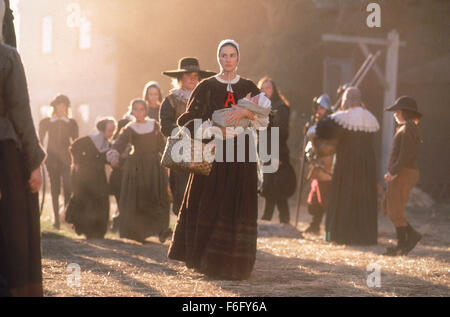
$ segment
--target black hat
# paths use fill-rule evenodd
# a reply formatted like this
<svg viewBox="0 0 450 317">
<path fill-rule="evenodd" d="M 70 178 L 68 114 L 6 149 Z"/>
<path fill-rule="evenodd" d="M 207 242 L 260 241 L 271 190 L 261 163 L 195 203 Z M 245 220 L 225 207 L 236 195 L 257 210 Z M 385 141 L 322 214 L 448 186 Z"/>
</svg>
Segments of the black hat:
<svg viewBox="0 0 450 317">
<path fill-rule="evenodd" d="M 200 77 L 204 78 L 212 76 L 216 74 L 216 72 L 205 70 L 201 70 L 200 68 L 198 59 L 194 57 L 184 57 L 179 60 L 178 65 L 178 69 L 176 70 L 171 70 L 162 72 L 162 74 L 166 75 L 167 76 L 177 78 L 184 73 L 188 73 L 195 72 L 199 73 Z"/>
<path fill-rule="evenodd" d="M 420 117 L 422 117 L 422 115 L 418 110 L 417 104 L 415 100 L 411 97 L 407 96 L 401 96 L 396 100 L 394 104 L 390 106 L 385 109 L 386 111 L 407 110 L 415 113 Z"/>
<path fill-rule="evenodd" d="M 60 94 L 61 95 L 57 95 L 50 104 L 50 106 L 55 107 L 57 105 L 62 103 L 63 104 L 68 105 L 66 106 L 70 107 L 70 101 L 68 97 L 66 95 Z"/>
</svg>

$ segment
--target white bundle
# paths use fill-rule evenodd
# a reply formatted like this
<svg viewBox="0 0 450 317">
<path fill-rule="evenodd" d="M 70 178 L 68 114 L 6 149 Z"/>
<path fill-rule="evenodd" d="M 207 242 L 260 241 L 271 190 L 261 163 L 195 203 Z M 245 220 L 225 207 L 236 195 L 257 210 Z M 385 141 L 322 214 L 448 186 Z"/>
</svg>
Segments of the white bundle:
<svg viewBox="0 0 450 317">
<path fill-rule="evenodd" d="M 239 121 L 237 127 L 248 128 L 250 125 L 257 128 L 264 128 L 268 126 L 269 122 L 269 116 L 271 109 L 271 101 L 266 97 L 264 93 L 260 93 L 257 104 L 253 102 L 246 98 L 238 100 L 236 107 L 244 108 L 254 113 L 254 119 L 252 120 L 244 118 Z M 230 127 L 234 125 L 230 124 L 227 124 L 228 115 L 224 114 L 235 112 L 237 108 L 225 108 L 227 109 L 216 110 L 212 115 L 212 121 L 216 124 L 223 127 Z"/>
</svg>

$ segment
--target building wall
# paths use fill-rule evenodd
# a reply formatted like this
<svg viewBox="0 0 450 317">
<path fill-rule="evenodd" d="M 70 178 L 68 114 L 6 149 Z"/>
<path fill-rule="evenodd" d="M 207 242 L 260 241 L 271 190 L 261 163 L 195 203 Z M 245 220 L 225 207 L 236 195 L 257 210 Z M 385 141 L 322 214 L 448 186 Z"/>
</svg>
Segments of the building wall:
<svg viewBox="0 0 450 317">
<path fill-rule="evenodd" d="M 106 115 L 115 115 L 116 85 L 116 67 L 111 56 L 114 52 L 115 46 L 111 38 L 97 31 L 96 21 L 92 19 L 92 13 L 86 1 L 82 3 L 81 8 L 85 14 L 77 15 L 76 10 L 68 6 L 77 2 L 68 0 L 21 0 L 19 8 L 21 18 L 20 37 L 21 41 L 20 48 L 27 75 L 33 115 L 36 121 L 42 119 L 48 111 L 48 106 L 53 97 L 60 92 L 68 95 L 72 103 L 72 115 L 79 122 L 81 134 L 87 134 L 94 126 L 97 118 Z M 87 49 L 86 42 L 87 37 L 84 38 L 86 49 L 80 49 L 80 34 L 84 24 L 76 17 L 84 15 L 91 24 L 91 46 Z M 49 21 L 50 16 L 51 33 L 44 32 L 42 25 Z M 49 41 L 42 45 L 46 36 L 51 38 L 51 50 L 43 51 L 43 45 L 48 49 Z"/>
</svg>

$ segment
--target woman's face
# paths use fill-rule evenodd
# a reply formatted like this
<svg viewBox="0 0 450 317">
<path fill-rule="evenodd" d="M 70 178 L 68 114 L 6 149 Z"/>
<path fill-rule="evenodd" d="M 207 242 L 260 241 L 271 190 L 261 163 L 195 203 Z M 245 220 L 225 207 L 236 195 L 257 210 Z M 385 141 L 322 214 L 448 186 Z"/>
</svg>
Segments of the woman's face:
<svg viewBox="0 0 450 317">
<path fill-rule="evenodd" d="M 192 73 L 183 73 L 183 74 L 180 80 L 181 89 L 191 91 L 196 87 L 199 82 L 199 73 L 195 72 L 190 72 Z"/>
<path fill-rule="evenodd" d="M 396 120 L 397 124 L 403 124 L 405 121 L 401 110 L 396 110 L 394 114 L 395 122 Z"/>
<path fill-rule="evenodd" d="M 63 103 L 60 103 L 55 106 L 55 113 L 57 117 L 60 117 L 67 116 L 68 108 L 68 106 L 67 105 Z"/>
<path fill-rule="evenodd" d="M 132 114 L 136 119 L 137 122 L 141 122 L 145 121 L 145 119 L 146 115 L 147 115 L 145 106 L 141 103 L 138 103 L 134 105 L 132 110 Z"/>
<path fill-rule="evenodd" d="M 149 88 L 147 91 L 146 100 L 149 105 L 154 106 L 158 104 L 159 102 L 159 89 L 155 87 L 149 87 Z"/>
<path fill-rule="evenodd" d="M 105 138 L 105 139 L 110 140 L 112 137 L 114 133 L 115 129 L 116 128 L 114 123 L 112 122 L 108 122 L 103 133 L 102 133 Z"/>
<path fill-rule="evenodd" d="M 219 56 L 219 60 L 222 67 L 225 72 L 233 72 L 237 67 L 239 59 L 238 57 L 238 53 L 236 49 L 233 45 L 226 45 L 221 48 Z"/>
<path fill-rule="evenodd" d="M 261 87 L 261 91 L 266 95 L 266 97 L 270 99 L 273 93 L 273 86 L 270 80 L 268 80 L 264 82 Z"/>
</svg>

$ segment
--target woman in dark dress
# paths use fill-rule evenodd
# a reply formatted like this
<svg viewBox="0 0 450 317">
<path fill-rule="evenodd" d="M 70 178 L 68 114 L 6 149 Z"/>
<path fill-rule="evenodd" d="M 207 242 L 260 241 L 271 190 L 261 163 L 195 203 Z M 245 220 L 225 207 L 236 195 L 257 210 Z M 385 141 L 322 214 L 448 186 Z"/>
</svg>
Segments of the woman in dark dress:
<svg viewBox="0 0 450 317">
<path fill-rule="evenodd" d="M 102 239 L 107 231 L 107 226 L 109 218 L 109 193 L 105 169 L 106 159 L 106 152 L 110 149 L 110 145 L 109 141 L 113 135 L 116 125 L 115 120 L 110 118 L 103 118 L 97 124 L 98 133 L 77 139 L 70 148 L 73 159 L 72 181 L 74 190 L 66 211 L 66 221 L 74 225 L 75 232 L 80 235 L 84 234 L 87 239 Z"/>
<path fill-rule="evenodd" d="M 236 140 L 234 140 L 234 162 L 213 162 L 211 173 L 207 176 L 191 173 L 177 223 L 173 240 L 168 253 L 169 258 L 185 262 L 187 266 L 214 278 L 233 280 L 240 280 L 249 278 L 255 262 L 257 233 L 257 163 L 249 161 L 249 139 L 245 143 L 246 161 L 237 163 L 236 154 L 238 149 Z M 200 119 L 204 121 L 211 119 L 213 111 L 235 106 L 238 100 L 246 97 L 255 96 L 252 101 L 256 100 L 259 90 L 253 82 L 236 74 L 239 57 L 239 45 L 231 40 L 224 40 L 219 44 L 217 56 L 221 69 L 220 74 L 204 80 L 196 87 L 190 98 L 187 111 L 178 120 L 178 125 L 183 126 L 193 119 Z M 253 112 L 241 108 L 229 116 L 228 123 L 237 124 L 241 118 L 253 119 Z M 226 143 L 223 139 L 223 148 L 226 153 Z M 187 125 L 192 131 L 192 124 Z"/>
<path fill-rule="evenodd" d="M 4 2 L 0 0 L 0 294 L 16 296 L 43 296 L 41 262 L 40 230 L 38 192 L 42 182 L 40 167 L 45 157 L 45 153 L 39 143 L 31 113 L 26 79 L 24 69 L 18 52 L 12 47 L 2 44 L 2 32 L 3 16 L 5 8 Z"/>
<path fill-rule="evenodd" d="M 270 133 L 271 127 L 275 127 L 279 128 L 279 167 L 276 173 L 265 173 L 262 188 L 261 195 L 265 197 L 265 208 L 262 220 L 271 220 L 276 206 L 278 206 L 280 222 L 288 225 L 290 221 L 290 216 L 288 204 L 288 198 L 295 192 L 296 182 L 295 172 L 290 164 L 289 157 L 289 151 L 287 141 L 289 134 L 289 103 L 278 89 L 272 79 L 268 77 L 264 77 L 258 82 L 258 86 L 267 97 L 271 99 L 272 110 L 274 114 L 271 118 L 268 133 L 268 140 L 271 140 Z M 271 151 L 269 143 L 269 151 Z"/>
<path fill-rule="evenodd" d="M 359 89 L 355 87 L 349 87 L 344 94 L 340 111 L 334 113 L 318 122 L 316 132 L 318 138 L 327 139 L 337 138 L 336 158 L 331 185 L 328 196 L 328 205 L 326 213 L 326 240 L 335 242 L 339 244 L 360 245 L 370 245 L 377 244 L 377 188 L 375 154 L 373 148 L 373 134 L 379 130 L 379 124 L 375 117 L 363 106 Z"/>
<path fill-rule="evenodd" d="M 53 109 L 51 117 L 45 118 L 39 122 L 39 137 L 42 144 L 44 144 L 44 138 L 48 134 L 48 143 L 47 148 L 48 156 L 46 160 L 46 165 L 50 180 L 52 200 L 54 215 L 54 228 L 58 230 L 60 226 L 59 215 L 59 199 L 62 179 L 64 195 L 64 206 L 66 207 L 71 195 L 71 186 L 70 173 L 71 157 L 69 149 L 72 142 L 78 138 L 78 126 L 76 121 L 70 117 L 70 101 L 68 97 L 64 95 L 59 95 L 50 103 Z"/>
<path fill-rule="evenodd" d="M 145 85 L 142 98 L 147 102 L 148 112 L 147 114 L 150 119 L 153 119 L 159 122 L 159 114 L 162 101 L 162 94 L 160 86 L 158 82 L 154 81 L 150 81 Z"/>
<path fill-rule="evenodd" d="M 165 169 L 160 164 L 161 154 L 165 146 L 165 140 L 161 132 L 158 122 L 147 117 L 147 108 L 145 100 L 137 99 L 131 102 L 132 113 L 136 120 L 125 126 L 106 157 L 114 168 L 118 168 L 120 155 L 126 150 L 128 144 L 132 144 L 133 148 L 124 165 L 119 205 L 120 215 L 119 231 L 120 237 L 134 240 L 143 243 L 147 237 L 158 235 L 162 244 L 171 234 L 169 226 L 169 207 L 170 207 L 167 176 Z"/>
</svg>

